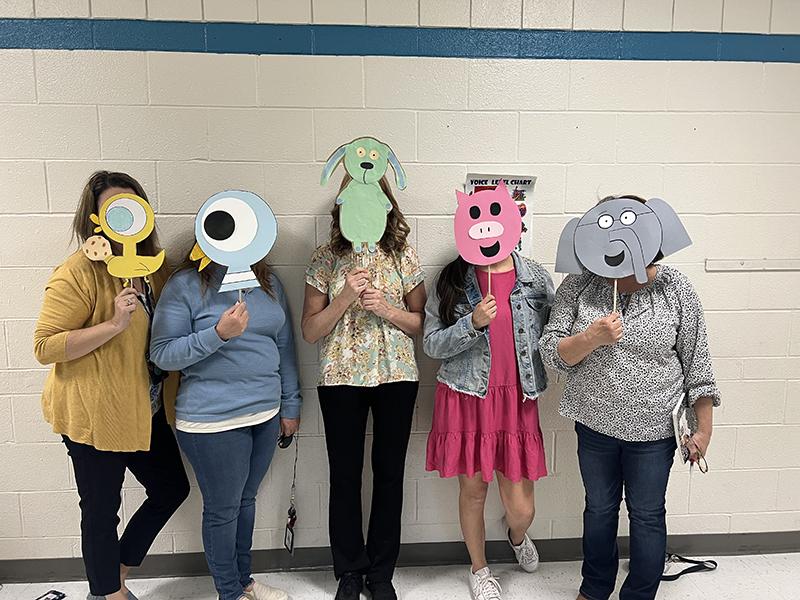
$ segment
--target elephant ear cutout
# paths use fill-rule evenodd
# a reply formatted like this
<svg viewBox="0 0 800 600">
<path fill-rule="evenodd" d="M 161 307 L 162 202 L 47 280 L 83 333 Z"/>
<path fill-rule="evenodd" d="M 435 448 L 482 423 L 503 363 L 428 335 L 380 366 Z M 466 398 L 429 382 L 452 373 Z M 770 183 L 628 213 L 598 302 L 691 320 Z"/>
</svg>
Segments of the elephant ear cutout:
<svg viewBox="0 0 800 600">
<path fill-rule="evenodd" d="M 100 262 L 104 262 L 113 257 L 109 241 L 104 236 L 96 235 L 87 239 L 82 246 L 82 250 L 84 254 L 90 260 Z"/>
<path fill-rule="evenodd" d="M 664 257 L 670 255 L 691 245 L 692 241 L 679 217 L 672 207 L 666 202 L 659 198 L 652 198 L 646 201 L 646 206 L 653 211 L 661 223 L 662 239 L 660 249 Z"/>
<path fill-rule="evenodd" d="M 580 218 L 573 218 L 566 225 L 560 236 L 557 248 L 557 253 L 555 267 L 556 272 L 579 274 L 583 272 L 583 267 L 578 259 L 575 247 L 575 232 Z"/>
</svg>

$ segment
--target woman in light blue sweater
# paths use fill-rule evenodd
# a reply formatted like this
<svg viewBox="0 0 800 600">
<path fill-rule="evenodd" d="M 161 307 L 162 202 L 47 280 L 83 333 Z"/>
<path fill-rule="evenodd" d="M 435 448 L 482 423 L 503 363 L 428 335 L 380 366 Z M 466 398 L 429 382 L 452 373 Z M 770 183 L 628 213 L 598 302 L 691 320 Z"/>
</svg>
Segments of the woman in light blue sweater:
<svg viewBox="0 0 800 600">
<path fill-rule="evenodd" d="M 206 558 L 221 600 L 286 600 L 288 594 L 251 579 L 251 548 L 254 525 L 256 494 L 272 460 L 279 432 L 289 437 L 299 426 L 302 399 L 297 372 L 294 337 L 289 309 L 280 281 L 263 260 L 252 267 L 261 287 L 244 290 L 241 303 L 237 291 L 217 292 L 225 269 L 213 262 L 198 272 L 199 263 L 187 258 L 164 287 L 153 321 L 150 358 L 162 370 L 181 370 L 181 381 L 175 406 L 178 442 L 193 466 L 204 501 L 202 531 Z"/>
</svg>

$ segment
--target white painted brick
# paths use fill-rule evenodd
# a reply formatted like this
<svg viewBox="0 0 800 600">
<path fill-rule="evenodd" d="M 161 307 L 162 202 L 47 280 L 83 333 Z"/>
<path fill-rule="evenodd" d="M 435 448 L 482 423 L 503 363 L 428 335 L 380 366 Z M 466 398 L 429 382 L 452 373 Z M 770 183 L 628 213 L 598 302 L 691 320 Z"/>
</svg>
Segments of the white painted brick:
<svg viewBox="0 0 800 600">
<path fill-rule="evenodd" d="M 333 152 L 341 145 L 363 136 L 372 136 L 389 145 L 401 164 L 414 161 L 417 156 L 416 121 L 415 114 L 409 111 L 366 110 L 315 110 L 314 115 L 314 156 L 317 161 L 326 161 Z M 445 154 L 449 159 L 456 160 L 449 154 Z M 335 177 L 337 181 L 340 176 L 338 171 Z M 437 156 L 437 162 L 441 158 Z"/>
<path fill-rule="evenodd" d="M 36 324 L 36 320 L 11 320 L 5 321 L 6 341 L 9 360 L 9 368 L 16 369 L 23 369 L 36 368 L 40 366 L 33 356 L 33 335 Z"/>
<path fill-rule="evenodd" d="M 793 312 L 791 320 L 791 329 L 789 349 L 789 354 L 793 356 L 800 355 L 800 312 Z"/>
<path fill-rule="evenodd" d="M 719 471 L 712 469 L 704 475 L 693 477 L 690 501 L 690 513 L 754 513 L 775 510 L 779 470 L 739 471 Z M 758 493 L 750 494 L 743 492 L 747 490 L 758 490 Z"/>
<path fill-rule="evenodd" d="M 234 55 L 195 53 L 148 53 L 150 92 L 151 103 L 165 105 L 214 106 L 253 106 L 257 105 L 256 94 L 256 57 L 249 55 Z"/>
<path fill-rule="evenodd" d="M 0 18 L 32 18 L 34 15 L 34 0 L 6 0 L 0 4 Z"/>
<path fill-rule="evenodd" d="M 625 0 L 623 27 L 626 30 L 653 31 L 668 31 L 672 30 L 673 10 L 673 0 Z"/>
<path fill-rule="evenodd" d="M 198 21 L 203 19 L 203 11 L 202 0 L 147 0 L 148 6 L 148 19 L 158 20 L 193 21 Z"/>
<path fill-rule="evenodd" d="M 566 212 L 582 214 L 588 210 L 604 197 L 611 195 L 635 194 L 646 199 L 653 197 L 661 197 L 663 189 L 663 168 L 659 165 L 579 165 L 567 166 Z"/>
<path fill-rule="evenodd" d="M 787 207 L 776 206 L 771 193 L 765 193 L 763 198 L 759 198 L 757 192 L 759 184 L 772 186 L 776 185 L 769 173 L 777 167 L 746 165 L 664 165 L 664 198 L 673 203 L 680 202 L 680 214 L 699 213 L 706 214 L 719 213 L 785 212 Z M 800 169 L 794 169 L 794 179 L 800 180 Z M 788 174 L 782 180 L 788 182 L 792 177 Z M 778 167 L 788 169 L 792 167 Z"/>
<path fill-rule="evenodd" d="M 4 477 L 0 480 L 0 488 L 4 491 L 55 490 L 69 489 L 67 454 L 63 444 L 59 443 L 51 444 L 5 444 L 0 455 L 0 466 Z"/>
<path fill-rule="evenodd" d="M 366 21 L 366 5 L 365 0 L 312 0 L 314 23 L 321 24 L 341 24 L 364 25 Z"/>
<path fill-rule="evenodd" d="M 777 510 L 800 510 L 800 469 L 794 469 L 790 470 L 782 470 L 779 475 L 778 495 L 777 506 Z"/>
<path fill-rule="evenodd" d="M 460 525 L 456 523 L 439 523 L 435 524 L 407 524 L 402 527 L 401 534 L 401 543 L 406 544 L 426 542 L 434 538 L 437 542 L 460 541 L 463 539 L 461 532 Z"/>
<path fill-rule="evenodd" d="M 800 288 L 800 272 L 771 272 L 767 273 L 753 272 L 750 276 L 748 283 L 749 300 L 748 307 L 752 309 L 792 309 L 800 308 L 800 296 L 798 292 Z M 800 377 L 800 368 L 796 372 Z"/>
<path fill-rule="evenodd" d="M 99 158 L 99 146 L 96 107 L 89 106 L 0 105 L 0 120 L 4 125 L 3 134 L 0 138 L 0 158 Z"/>
<path fill-rule="evenodd" d="M 785 426 L 744 427 L 740 428 L 737 435 L 736 454 L 735 465 L 740 469 L 800 467 L 800 426 Z"/>
<path fill-rule="evenodd" d="M 295 110 L 239 109 L 210 109 L 209 114 L 209 135 L 210 153 L 212 160 L 308 161 L 312 156 L 311 112 Z"/>
<path fill-rule="evenodd" d="M 676 61 L 669 64 L 666 100 L 668 110 L 683 111 L 759 111 L 763 105 L 763 79 L 764 67 L 762 63 L 744 62 L 724 62 Z"/>
<path fill-rule="evenodd" d="M 429 433 L 432 427 L 432 420 L 435 402 L 434 400 L 435 396 L 436 385 L 425 385 L 421 384 L 419 388 L 417 399 L 415 432 L 420 433 Z M 426 383 L 430 383 L 429 379 Z"/>
<path fill-rule="evenodd" d="M 681 464 L 681 468 L 675 469 L 670 473 L 666 496 L 666 506 L 667 514 L 671 514 L 675 515 L 688 513 L 689 494 L 690 480 L 688 468 Z M 680 460 L 676 458 L 676 463 Z"/>
<path fill-rule="evenodd" d="M 18 559 L 61 558 L 71 556 L 74 538 L 42 538 L 36 539 L 14 538 L 0 539 L 0 559 Z"/>
<path fill-rule="evenodd" d="M 713 32 L 721 30 L 722 22 L 723 0 L 675 0 L 674 9 L 673 31 L 709 31 Z"/>
<path fill-rule="evenodd" d="M 148 104 L 147 79 L 147 66 L 144 53 L 131 52 L 93 51 L 36 50 L 36 72 L 39 100 L 43 103 L 136 105 Z"/>
<path fill-rule="evenodd" d="M 11 396 L 0 396 L 0 443 L 12 442 L 14 440 L 13 423 L 11 400 Z M 0 342 L 5 348 L 5 335 L 4 330 L 0 327 Z M 0 368 L 7 368 L 5 356 L 0 356 Z"/>
<path fill-rule="evenodd" d="M 800 236 L 795 235 L 800 229 L 800 216 L 756 215 L 738 215 L 724 216 L 720 215 L 708 218 L 708 231 L 705 238 L 701 243 L 706 245 L 708 249 L 707 256 L 715 258 L 729 257 L 746 258 L 760 258 L 774 256 L 775 250 L 773 240 L 781 240 L 780 258 L 800 257 Z M 742 240 L 747 240 L 747 246 L 742 248 Z"/>
<path fill-rule="evenodd" d="M 584 496 L 583 491 L 579 486 L 576 476 L 571 474 L 557 474 L 549 475 L 536 489 L 536 509 L 538 518 L 565 517 L 572 517 L 582 514 L 584 507 Z"/>
<path fill-rule="evenodd" d="M 748 293 L 742 289 L 748 279 L 748 274 L 734 273 L 706 273 L 703 265 L 695 264 L 687 264 L 681 266 L 679 270 L 687 276 L 700 297 L 704 310 L 708 311 L 715 310 L 742 310 L 748 307 Z M 741 373 L 741 365 L 739 365 L 739 373 Z"/>
<path fill-rule="evenodd" d="M 4 242 L 0 249 L 0 263 L 4 266 L 51 266 L 59 264 L 73 251 L 69 244 L 69 235 L 72 218 L 43 216 L 33 219 L 26 216 L 1 216 L 0 221 L 0 237 Z M 42 244 L 42 240 L 48 240 L 47 244 Z"/>
<path fill-rule="evenodd" d="M 174 545 L 174 551 L 177 553 L 203 552 L 204 550 L 201 532 L 198 530 L 191 532 L 181 532 L 173 535 Z M 213 580 L 202 578 L 197 578 L 204 584 L 204 587 L 213 588 Z M 209 590 L 211 594 L 214 591 Z"/>
<path fill-rule="evenodd" d="M 794 0 L 772 0 L 771 21 L 770 32 L 778 34 L 800 34 L 800 4 Z"/>
<path fill-rule="evenodd" d="M 459 484 L 457 476 L 451 478 L 431 480 L 422 480 L 417 482 L 418 488 L 418 504 L 417 523 L 432 524 L 459 523 Z M 490 485 L 489 493 L 495 492 Z"/>
<path fill-rule="evenodd" d="M 668 65 L 673 63 L 657 61 L 571 61 L 569 100 L 569 108 L 573 110 L 598 110 L 602 111 L 617 110 L 623 111 L 634 110 L 663 110 L 665 106 L 664 98 L 666 86 Z"/>
<path fill-rule="evenodd" d="M 670 535 L 691 534 L 720 534 L 728 533 L 730 528 L 730 517 L 727 515 L 674 515 L 666 514 L 667 528 Z"/>
<path fill-rule="evenodd" d="M 42 415 L 41 400 L 41 395 L 18 395 L 10 398 L 13 409 L 14 438 L 17 443 L 60 442 L 62 438 L 57 434 L 53 433 L 51 425 L 45 421 Z"/>
<path fill-rule="evenodd" d="M 299 164 L 295 163 L 265 163 L 263 167 L 265 196 L 273 211 L 278 215 L 296 215 L 300 214 L 321 215 L 329 213 L 335 202 L 335 195 L 338 188 L 338 177 L 326 187 L 319 186 L 319 181 L 324 166 L 320 163 Z M 301 201 L 295 187 L 286 191 L 291 182 L 297 182 L 303 186 L 302 199 Z M 401 206 L 403 208 L 403 195 L 399 193 Z"/>
<path fill-rule="evenodd" d="M 569 62 L 560 60 L 474 60 L 470 62 L 469 85 L 469 108 L 477 110 L 564 110 L 567 105 L 569 90 Z M 513 85 L 498 85 L 501 80 L 514 81 Z"/>
<path fill-rule="evenodd" d="M 470 21 L 470 0 L 420 0 L 419 12 L 420 26 L 425 27 L 469 27 Z"/>
<path fill-rule="evenodd" d="M 269 260 L 276 264 L 306 266 L 316 247 L 315 242 L 315 231 L 314 216 L 283 216 L 278 218 L 278 238 L 269 255 Z"/>
<path fill-rule="evenodd" d="M 614 162 L 615 149 L 614 144 L 615 127 L 617 118 L 615 114 L 547 113 L 522 113 L 520 117 L 519 140 L 519 160 L 524 161 L 548 163 L 552 162 L 565 163 L 585 162 L 594 163 Z"/>
<path fill-rule="evenodd" d="M 101 140 L 104 158 L 120 160 L 181 160 L 204 159 L 208 157 L 207 118 L 207 110 L 197 108 L 135 107 L 109 107 L 99 107 Z M 82 158 L 93 158 L 91 155 Z"/>
<path fill-rule="evenodd" d="M 4 493 L 0 495 L 0 511 L 3 515 L 3 519 L 0 522 L 0 538 L 17 538 L 22 537 L 22 524 L 19 503 L 19 495 L 15 493 Z"/>
<path fill-rule="evenodd" d="M 242 22 L 256 22 L 258 19 L 258 5 L 257 0 L 203 0 L 204 16 L 204 20 L 209 21 Z"/>
<path fill-rule="evenodd" d="M 768 33 L 770 29 L 770 16 L 772 0 L 725 0 L 724 7 L 722 28 L 724 32 Z"/>
<path fill-rule="evenodd" d="M 764 109 L 770 111 L 777 111 L 798 112 L 797 99 L 800 95 L 800 64 L 768 63 L 763 66 L 765 71 L 764 88 Z"/>
<path fill-rule="evenodd" d="M 46 165 L 47 181 L 50 206 L 50 211 L 56 213 L 74 213 L 78 205 L 81 193 L 86 183 L 93 173 L 100 170 L 106 170 L 126 173 L 137 180 L 143 187 L 149 201 L 156 211 L 158 210 L 158 198 L 156 184 L 156 167 L 154 161 L 48 161 Z"/>
<path fill-rule="evenodd" d="M 754 356 L 785 356 L 789 325 L 789 315 L 779 312 L 715 312 L 706 314 L 706 319 L 709 342 L 713 355 L 723 357 Z"/>
<path fill-rule="evenodd" d="M 179 216 L 165 215 L 160 215 L 156 222 L 156 226 L 159 237 L 160 244 L 167 250 L 167 258 L 170 262 L 170 264 L 177 265 L 185 259 L 191 250 L 195 241 L 194 236 L 194 227 L 195 215 L 183 215 Z"/>
<path fill-rule="evenodd" d="M 770 423 L 779 424 L 783 421 L 785 398 L 785 381 L 761 381 L 722 381 L 718 383 L 722 398 L 722 405 L 715 410 L 715 421 L 721 424 L 739 424 Z"/>
<path fill-rule="evenodd" d="M 672 163 L 710 162 L 714 154 L 718 120 L 721 116 L 704 114 L 621 114 L 618 121 L 617 136 L 617 162 L 626 163 L 648 162 Z"/>
<path fill-rule="evenodd" d="M 481 164 L 469 165 L 468 170 L 474 173 L 491 173 L 530 176 L 537 177 L 534 185 L 533 202 L 528 204 L 528 208 L 533 211 L 533 215 L 550 214 L 559 214 L 563 212 L 566 186 L 566 166 L 557 164 L 542 164 L 508 163 L 506 164 Z M 538 235 L 540 225 L 534 216 L 532 227 L 535 239 Z"/>
<path fill-rule="evenodd" d="M 521 27 L 522 0 L 472 0 L 471 5 L 471 28 L 518 29 Z"/>
<path fill-rule="evenodd" d="M 528 29 L 551 29 L 568 30 L 572 28 L 573 10 L 573 0 L 524 0 L 523 9 L 523 28 Z"/>
<path fill-rule="evenodd" d="M 420 217 L 418 223 L 418 233 L 419 241 L 417 249 L 422 264 L 446 264 L 457 256 L 457 251 L 453 234 L 453 217 Z"/>
<path fill-rule="evenodd" d="M 63 537 L 80 535 L 80 517 L 79 498 L 77 492 L 71 491 L 69 492 L 41 492 L 23 493 L 19 496 L 23 521 L 24 536 L 28 538 L 47 537 Z"/>
<path fill-rule="evenodd" d="M 92 18 L 147 19 L 147 4 L 146 0 L 91 0 Z"/>
<path fill-rule="evenodd" d="M 0 84 L 0 102 L 34 103 L 37 99 L 37 93 L 34 72 L 34 62 L 33 51 L 24 49 L 4 49 L 0 54 L 0 70 L 3 74 Z"/>
<path fill-rule="evenodd" d="M 403 108 L 457 110 L 467 108 L 468 61 L 463 59 L 440 58 L 364 57 L 366 106 L 372 108 Z"/>
<path fill-rule="evenodd" d="M 0 370 L 0 390 L 7 394 L 28 394 L 32 393 L 41 394 L 49 369 L 38 369 L 27 371 L 8 371 Z"/>
<path fill-rule="evenodd" d="M 416 27 L 419 23 L 419 5 L 418 0 L 366 0 L 366 19 L 368 25 L 383 26 L 407 26 Z"/>
<path fill-rule="evenodd" d="M 44 163 L 40 161 L 0 161 L 0 180 L 2 184 L 0 188 L 0 213 L 43 213 L 48 211 L 47 198 L 47 187 L 45 179 Z"/>
<path fill-rule="evenodd" d="M 552 519 L 552 538 L 555 539 L 581 538 L 583 533 L 583 522 L 581 517 L 568 517 L 564 518 Z M 575 585 L 576 589 L 580 584 L 580 578 L 576 576 Z"/>
<path fill-rule="evenodd" d="M 758 514 L 754 515 L 748 514 L 731 514 L 731 533 L 771 532 L 772 531 L 793 531 L 800 530 L 800 511 L 795 512 L 779 512 Z"/>
<path fill-rule="evenodd" d="M 575 0 L 574 5 L 573 28 L 576 30 L 607 30 L 616 31 L 622 29 L 623 11 L 623 0 L 609 0 L 605 2 L 599 3 L 595 0 Z"/>
<path fill-rule="evenodd" d="M 277 23 L 290 23 L 305 24 L 311 22 L 311 0 L 258 0 L 258 16 L 260 22 Z"/>
<path fill-rule="evenodd" d="M 408 188 L 396 194 L 401 209 L 405 215 L 441 215 L 454 214 L 457 205 L 455 193 L 457 189 L 463 191 L 464 182 L 466 177 L 466 167 L 459 165 L 446 165 L 410 163 L 404 167 L 408 181 Z"/>
<path fill-rule="evenodd" d="M 36 18 L 85 18 L 90 16 L 89 0 L 36 0 Z"/>
<path fill-rule="evenodd" d="M 743 366 L 743 362 L 741 359 L 733 358 L 712 358 L 714 376 L 717 381 L 724 380 L 737 380 L 742 378 Z"/>
<path fill-rule="evenodd" d="M 194 216 L 205 201 L 213 195 L 221 191 L 234 189 L 252 191 L 266 200 L 274 210 L 272 203 L 265 195 L 261 165 L 256 163 L 212 162 L 161 162 L 157 164 L 159 197 L 161 200 L 158 212 L 172 214 L 186 214 Z"/>
<path fill-rule="evenodd" d="M 258 58 L 259 83 L 258 94 L 258 103 L 263 106 L 278 107 L 340 108 L 363 107 L 362 57 L 323 56 L 277 56 L 267 55 Z"/>
<path fill-rule="evenodd" d="M 716 425 L 713 430 L 712 441 L 708 448 L 706 457 L 715 470 L 726 470 L 734 468 L 734 460 L 736 448 L 737 433 L 741 428 L 735 427 L 722 426 Z M 723 402 L 727 402 L 728 398 L 723 398 Z"/>
<path fill-rule="evenodd" d="M 553 458 L 554 466 L 552 474 L 580 476 L 579 464 L 577 454 L 577 438 L 574 431 L 559 431 L 555 433 L 555 450 Z"/>
</svg>

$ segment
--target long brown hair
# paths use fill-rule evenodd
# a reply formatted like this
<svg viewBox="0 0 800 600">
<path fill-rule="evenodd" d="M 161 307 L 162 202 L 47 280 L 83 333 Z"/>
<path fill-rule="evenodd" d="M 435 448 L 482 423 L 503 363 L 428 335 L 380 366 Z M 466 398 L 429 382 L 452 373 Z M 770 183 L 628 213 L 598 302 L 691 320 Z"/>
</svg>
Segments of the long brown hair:
<svg viewBox="0 0 800 600">
<path fill-rule="evenodd" d="M 260 286 L 272 300 L 277 300 L 276 294 L 270 278 L 273 272 L 265 258 L 251 266 L 251 268 Z M 196 241 L 195 240 L 187 253 L 185 258 L 175 269 L 170 277 L 171 277 L 182 271 L 189 270 L 197 271 L 200 264 L 200 260 L 194 260 L 190 257 Z M 201 295 L 204 297 L 207 290 L 211 287 L 212 277 L 212 269 L 208 268 L 213 265 L 222 269 L 226 268 L 212 261 L 203 270 L 198 272 L 201 282 Z"/>
<path fill-rule="evenodd" d="M 93 173 L 87 181 L 82 192 L 72 225 L 72 238 L 82 244 L 90 237 L 96 235 L 94 230 L 96 226 L 90 219 L 91 214 L 98 214 L 98 198 L 107 190 L 111 188 L 120 188 L 129 189 L 149 203 L 146 193 L 138 181 L 126 173 L 101 170 Z M 151 234 L 144 240 L 137 244 L 137 253 L 143 256 L 154 256 L 161 251 L 155 227 Z"/>
<path fill-rule="evenodd" d="M 460 256 L 444 267 L 438 277 L 435 293 L 439 299 L 438 315 L 441 321 L 447 326 L 454 325 L 458 320 L 455 315 L 455 307 L 464 295 L 466 275 L 471 265 Z"/>
<path fill-rule="evenodd" d="M 382 190 L 391 203 L 392 209 L 387 216 L 387 223 L 385 231 L 378 244 L 383 251 L 390 256 L 396 256 L 402 254 L 405 249 L 407 238 L 410 232 L 410 228 L 400 209 L 385 175 L 378 182 Z M 331 213 L 330 244 L 331 249 L 336 256 L 343 256 L 352 249 L 352 243 L 342 235 L 340 227 L 340 205 L 334 203 Z M 339 194 L 341 194 L 348 184 L 352 181 L 352 177 L 346 173 L 340 185 Z"/>
</svg>

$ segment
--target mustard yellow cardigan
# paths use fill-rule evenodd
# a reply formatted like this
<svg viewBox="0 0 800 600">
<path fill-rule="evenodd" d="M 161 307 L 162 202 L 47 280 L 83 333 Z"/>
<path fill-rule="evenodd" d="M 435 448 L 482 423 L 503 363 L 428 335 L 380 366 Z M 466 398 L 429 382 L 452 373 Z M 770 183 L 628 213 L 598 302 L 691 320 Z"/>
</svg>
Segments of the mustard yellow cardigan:
<svg viewBox="0 0 800 600">
<path fill-rule="evenodd" d="M 34 353 L 40 364 L 54 364 L 45 383 L 42 399 L 42 407 L 45 420 L 52 425 L 55 433 L 65 435 L 75 442 L 90 445 L 100 450 L 129 452 L 149 449 L 151 432 L 150 381 L 145 356 L 149 339 L 149 319 L 141 307 L 133 313 L 129 327 L 95 350 L 80 358 L 68 360 L 65 352 L 67 335 L 70 331 L 90 327 L 109 320 L 115 315 L 114 299 L 122 290 L 122 280 L 109 275 L 105 263 L 89 261 L 79 250 L 55 269 L 46 287 L 43 305 L 34 336 Z M 169 419 L 174 420 L 174 401 L 178 375 L 172 373 L 164 386 L 164 404 Z M 169 268 L 165 263 L 160 270 L 149 277 L 157 299 L 168 275 Z"/>
</svg>

